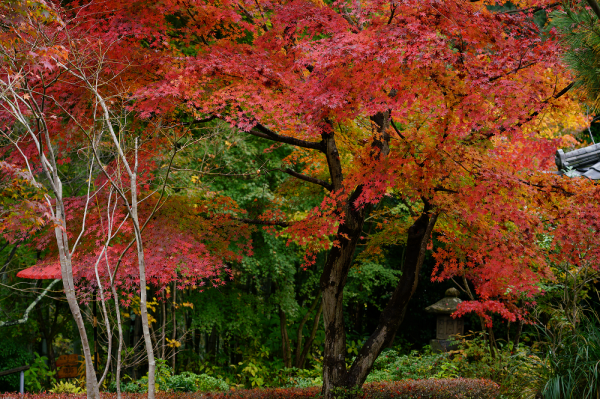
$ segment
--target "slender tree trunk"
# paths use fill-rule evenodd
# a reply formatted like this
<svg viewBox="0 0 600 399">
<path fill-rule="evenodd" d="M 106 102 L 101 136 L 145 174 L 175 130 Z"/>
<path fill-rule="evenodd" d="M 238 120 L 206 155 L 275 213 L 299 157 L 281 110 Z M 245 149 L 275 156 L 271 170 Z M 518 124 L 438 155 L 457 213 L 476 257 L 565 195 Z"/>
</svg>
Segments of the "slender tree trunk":
<svg viewBox="0 0 600 399">
<path fill-rule="evenodd" d="M 155 365 L 154 352 L 150 335 L 147 308 L 147 299 L 146 282 L 144 254 L 140 239 L 137 243 L 139 268 L 140 274 L 140 310 L 142 325 L 142 329 L 148 360 L 148 399 L 155 399 Z"/>
<path fill-rule="evenodd" d="M 319 313 L 319 317 L 322 309 L 321 293 L 319 291 L 310 308 L 306 313 L 300 323 L 297 332 L 297 336 L 295 356 L 295 361 L 294 363 L 296 368 L 301 368 L 304 362 L 302 358 L 303 346 L 302 344 L 303 340 L 303 329 L 310 316 L 318 303 L 321 303 Z"/>
<path fill-rule="evenodd" d="M 99 354 L 98 347 L 98 329 L 97 306 L 97 295 L 95 291 L 92 297 L 92 304 L 93 328 L 94 350 L 94 355 L 93 353 L 94 361 L 94 368 L 97 374 L 99 371 L 98 364 L 99 360 L 98 358 Z"/>
<path fill-rule="evenodd" d="M 493 329 L 492 327 L 486 327 L 486 329 L 488 333 L 488 340 L 490 349 L 490 353 L 493 359 L 494 358 L 495 360 L 497 351 L 497 346 L 494 334 Z"/>
<path fill-rule="evenodd" d="M 72 271 L 71 259 L 71 255 L 68 248 L 68 240 L 66 232 L 66 227 L 63 221 L 63 226 L 54 228 L 57 241 L 59 252 L 61 267 L 61 273 L 66 297 L 77 328 L 80 336 L 86 369 L 86 383 L 87 397 L 91 399 L 100 399 L 99 388 L 97 382 L 97 378 L 92 359 L 89 342 L 87 335 L 83 318 L 77 301 Z M 62 210 L 56 212 L 58 220 L 65 220 Z M 61 202 L 62 205 L 62 198 L 60 198 Z"/>
<path fill-rule="evenodd" d="M 173 285 L 173 289 L 172 310 L 172 321 L 173 325 L 172 334 L 172 341 L 177 341 L 176 322 L 176 284 L 174 281 Z M 175 370 L 176 364 L 176 349 L 175 345 L 173 345 L 172 350 L 172 359 L 171 366 L 173 370 Z"/>
<path fill-rule="evenodd" d="M 53 196 L 52 201 L 49 195 L 45 196 L 55 222 L 54 229 L 59 256 L 63 283 L 66 298 L 80 336 L 86 368 L 86 385 L 88 398 L 95 399 L 100 397 L 96 376 L 94 369 L 84 322 L 77 299 L 73 277 L 72 258 L 66 221 L 67 216 L 65 210 L 62 181 L 59 173 L 53 143 L 47 126 L 45 101 L 49 99 L 46 95 L 45 88 L 40 92 L 34 92 L 27 85 L 9 86 L 4 85 L 2 99 L 10 113 L 23 128 L 35 146 L 36 157 L 23 157 L 33 181 L 35 180 L 30 163 L 35 158 L 40 162 L 38 166 L 42 170 Z M 42 101 L 35 100 L 40 94 L 44 97 Z"/>
<path fill-rule="evenodd" d="M 107 353 L 107 358 L 104 370 L 101 377 L 98 382 L 100 386 L 106 377 L 110 368 L 112 349 L 112 334 L 108 312 L 106 308 L 106 302 L 104 294 L 104 289 L 99 275 L 98 266 L 104 255 L 107 250 L 107 246 L 105 246 L 103 251 L 98 258 L 94 266 L 96 279 L 98 286 L 94 295 L 94 341 L 96 370 L 99 371 L 98 367 L 99 357 L 99 347 L 97 330 L 98 328 L 98 321 L 96 309 L 97 303 L 97 297 L 99 292 L 102 312 L 107 335 L 108 344 Z M 109 237 L 110 239 L 110 232 Z"/>
<path fill-rule="evenodd" d="M 517 323 L 517 330 L 513 339 L 513 350 L 515 351 L 517 350 L 521 335 L 524 322 L 523 320 L 519 320 Z"/>
<path fill-rule="evenodd" d="M 324 302 L 320 301 L 320 305 L 318 309 L 317 313 L 313 321 L 312 329 L 309 337 L 305 344 L 301 354 L 296 360 L 296 367 L 300 369 L 304 369 L 307 356 L 314 341 L 319 324 L 323 309 L 323 303 Z"/>
<path fill-rule="evenodd" d="M 285 367 L 290 369 L 291 365 L 291 347 L 287 327 L 287 319 L 285 313 L 279 306 L 280 329 L 282 341 L 282 355 Z"/>
<path fill-rule="evenodd" d="M 165 356 L 166 344 L 166 321 L 167 317 L 166 308 L 166 290 L 167 289 L 163 290 L 162 312 L 162 325 L 161 346 L 161 359 L 166 360 Z"/>
<path fill-rule="evenodd" d="M 47 352 L 49 364 L 51 370 L 56 370 L 56 361 L 53 346 L 53 341 L 55 334 L 56 320 L 55 316 L 54 323 L 51 324 L 50 319 L 50 308 L 48 305 L 48 317 L 49 318 L 45 319 L 42 310 L 38 307 L 36 308 L 36 312 L 38 316 L 38 320 L 39 328 L 47 344 Z M 57 316 L 58 310 L 56 310 L 54 315 Z"/>
<path fill-rule="evenodd" d="M 122 359 L 121 355 L 122 351 L 122 346 L 124 342 L 123 331 L 122 326 L 120 309 L 119 302 L 119 298 L 117 293 L 113 282 L 111 280 L 111 289 L 113 296 L 115 304 L 115 310 L 117 322 L 118 338 L 118 346 L 116 356 L 116 371 L 115 375 L 117 395 L 117 399 L 122 399 L 120 383 L 121 375 Z"/>
<path fill-rule="evenodd" d="M 138 156 L 138 141 L 135 137 L 135 164 L 133 169 L 127 167 L 130 178 L 131 204 L 131 209 L 130 213 L 134 227 L 136 246 L 137 250 L 140 284 L 140 311 L 143 335 L 147 354 L 148 364 L 148 399 L 155 399 L 155 365 L 154 351 L 150 334 L 148 317 L 147 302 L 147 283 L 145 269 L 145 261 L 143 243 L 141 235 L 141 228 L 138 215 L 137 182 Z M 110 131 L 119 150 L 121 149 L 113 131 Z M 128 162 L 121 150 L 120 155 L 123 162 Z M 108 112 L 103 100 L 101 101 L 106 113 Z M 107 123 L 111 122 L 109 117 L 107 117 Z"/>
<path fill-rule="evenodd" d="M 134 357 L 135 361 L 133 365 L 133 369 L 134 379 L 138 379 L 140 377 L 139 372 L 139 365 L 140 361 L 138 360 L 143 356 L 139 354 L 140 349 L 139 346 L 142 337 L 142 333 L 141 318 L 136 314 L 134 320 L 132 321 L 133 325 L 133 339 Z"/>
</svg>

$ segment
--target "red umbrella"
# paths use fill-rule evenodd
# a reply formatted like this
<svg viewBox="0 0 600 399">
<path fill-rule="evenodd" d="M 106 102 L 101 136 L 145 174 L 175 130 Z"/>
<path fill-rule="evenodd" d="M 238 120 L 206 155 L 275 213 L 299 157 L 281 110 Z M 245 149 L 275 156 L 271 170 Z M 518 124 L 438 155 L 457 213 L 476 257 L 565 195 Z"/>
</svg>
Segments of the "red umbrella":
<svg viewBox="0 0 600 399">
<path fill-rule="evenodd" d="M 60 263 L 55 261 L 56 262 L 43 262 L 23 270 L 17 273 L 17 277 L 31 279 L 62 279 L 61 268 Z M 93 303 L 94 325 L 94 336 L 95 368 L 98 369 L 97 362 L 98 357 L 97 336 L 97 315 L 96 302 L 95 299 Z"/>
<path fill-rule="evenodd" d="M 47 263 L 47 262 L 38 264 L 23 270 L 17 273 L 17 277 L 31 279 L 62 279 L 61 270 L 60 264 L 56 262 Z"/>
</svg>

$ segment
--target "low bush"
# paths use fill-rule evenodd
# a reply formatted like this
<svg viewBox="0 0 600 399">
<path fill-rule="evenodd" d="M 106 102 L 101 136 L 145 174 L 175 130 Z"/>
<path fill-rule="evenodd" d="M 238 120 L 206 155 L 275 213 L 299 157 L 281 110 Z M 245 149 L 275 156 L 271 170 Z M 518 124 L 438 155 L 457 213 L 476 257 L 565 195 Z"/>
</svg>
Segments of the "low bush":
<svg viewBox="0 0 600 399">
<path fill-rule="evenodd" d="M 51 393 L 64 394 L 72 394 L 85 393 L 85 390 L 78 386 L 73 383 L 64 381 L 60 381 L 60 382 L 54 384 L 52 388 L 49 392 Z"/>
<path fill-rule="evenodd" d="M 407 380 L 395 382 L 380 382 L 366 384 L 358 393 L 357 397 L 361 399 L 496 399 L 499 394 L 499 386 L 490 380 L 464 379 L 451 379 Z M 210 392 L 206 393 L 198 392 L 189 393 L 175 392 L 160 392 L 156 393 L 156 399 L 304 399 L 315 398 L 320 395 L 320 387 L 312 387 L 308 388 L 280 388 L 241 390 L 222 392 Z M 65 394 L 27 394 L 20 399 L 81 399 L 85 395 Z M 143 399 L 145 394 L 126 393 L 122 396 L 126 399 Z M 111 399 L 116 399 L 115 393 L 104 393 L 102 398 Z M 15 397 L 15 395 L 3 395 L 2 398 Z"/>
<path fill-rule="evenodd" d="M 195 382 L 198 389 L 198 391 L 204 392 L 217 391 L 228 391 L 229 387 L 226 382 L 219 378 L 213 377 L 206 374 L 197 375 L 190 373 L 196 378 Z"/>
<path fill-rule="evenodd" d="M 229 385 L 222 379 L 204 374 L 199 375 L 189 372 L 173 375 L 170 368 L 163 365 L 159 369 L 157 366 L 157 391 L 176 392 L 192 392 L 229 391 Z M 124 393 L 147 393 L 148 377 L 144 376 L 138 380 L 126 381 L 121 381 L 121 391 Z M 108 386 L 109 392 L 116 392 L 116 382 L 112 381 Z"/>
</svg>

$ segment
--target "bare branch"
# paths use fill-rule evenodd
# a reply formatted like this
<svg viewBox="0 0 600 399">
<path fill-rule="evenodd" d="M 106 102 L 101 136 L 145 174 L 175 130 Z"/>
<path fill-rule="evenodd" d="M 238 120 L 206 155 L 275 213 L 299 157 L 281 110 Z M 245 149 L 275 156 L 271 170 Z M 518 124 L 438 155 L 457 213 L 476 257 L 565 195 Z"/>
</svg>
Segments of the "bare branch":
<svg viewBox="0 0 600 399">
<path fill-rule="evenodd" d="M 324 181 L 320 179 L 304 175 L 294 171 L 289 168 L 285 168 L 287 169 L 280 169 L 281 171 L 301 180 L 302 180 L 315 184 L 319 185 L 323 187 L 329 191 L 333 191 L 333 187 L 331 184 Z"/>
<path fill-rule="evenodd" d="M 543 6 L 532 7 L 520 9 L 516 9 L 498 12 L 498 14 L 509 14 L 526 13 L 530 13 L 528 12 L 535 13 L 544 10 L 556 7 L 561 5 L 563 3 L 557 2 L 541 7 Z"/>
<path fill-rule="evenodd" d="M 243 223 L 261 225 L 273 226 L 288 227 L 292 225 L 292 223 L 290 222 L 278 221 L 271 221 L 254 219 L 250 219 L 233 217 L 232 219 L 235 220 L 243 222 Z"/>
<path fill-rule="evenodd" d="M 14 321 L 4 322 L 0 322 L 0 327 L 5 327 L 22 324 L 26 323 L 28 319 L 29 315 L 31 311 L 39 302 L 50 290 L 57 282 L 61 281 L 60 279 L 56 279 L 51 282 L 49 286 L 45 288 L 31 304 L 27 308 L 24 313 L 22 318 Z"/>
<path fill-rule="evenodd" d="M 254 128 L 250 131 L 248 133 L 258 137 L 260 137 L 274 141 L 280 142 L 300 147 L 305 148 L 317 150 L 323 152 L 325 151 L 324 145 L 322 141 L 318 142 L 313 142 L 299 139 L 292 137 L 280 135 L 274 132 L 265 126 L 259 123 L 257 123 Z"/>
</svg>

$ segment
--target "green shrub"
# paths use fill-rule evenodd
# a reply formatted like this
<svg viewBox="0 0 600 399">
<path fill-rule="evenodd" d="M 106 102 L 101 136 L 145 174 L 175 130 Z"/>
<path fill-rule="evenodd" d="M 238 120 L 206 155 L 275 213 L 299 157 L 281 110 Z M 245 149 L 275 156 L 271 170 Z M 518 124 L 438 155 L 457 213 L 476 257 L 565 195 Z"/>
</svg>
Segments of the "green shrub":
<svg viewBox="0 0 600 399">
<path fill-rule="evenodd" d="M 50 370 L 47 364 L 48 359 L 44 356 L 40 356 L 34 352 L 35 358 L 29 369 L 25 373 L 25 390 L 28 392 L 39 392 L 56 383 L 54 376 L 57 372 Z"/>
<path fill-rule="evenodd" d="M 169 391 L 182 392 L 195 392 L 199 389 L 196 384 L 197 375 L 193 373 L 189 372 L 185 372 L 180 374 L 171 376 L 167 381 L 167 387 Z"/>
<path fill-rule="evenodd" d="M 307 388 L 317 386 L 322 386 L 322 378 L 318 377 L 319 378 L 312 378 L 294 377 L 290 377 L 289 382 L 285 387 L 288 388 Z"/>
<path fill-rule="evenodd" d="M 121 391 L 125 393 L 146 393 L 147 391 L 147 377 L 142 377 L 142 378 L 136 381 L 130 381 L 121 385 Z"/>
<path fill-rule="evenodd" d="M 162 374 L 161 382 L 157 377 L 158 391 L 177 392 L 194 392 L 229 391 L 229 386 L 224 380 L 204 374 L 199 375 L 189 372 L 184 372 L 177 375 L 172 375 Z M 138 380 L 130 381 L 121 383 L 121 391 L 124 393 L 147 393 L 148 379 L 146 375 Z M 108 388 L 109 392 L 116 392 L 116 383 L 112 382 Z"/>
<path fill-rule="evenodd" d="M 0 371 L 8 370 L 30 364 L 32 357 L 26 347 L 10 339 L 0 339 Z M 19 373 L 11 374 L 10 375 L 0 376 L 0 392 L 17 391 L 19 390 Z"/>
<path fill-rule="evenodd" d="M 600 397 L 600 326 L 598 320 L 590 320 L 584 318 L 577 327 L 573 327 L 571 333 L 561 334 L 561 340 L 552 350 L 548 350 L 545 361 L 540 363 L 541 379 L 546 380 L 542 389 L 544 399 L 595 399 Z"/>
<path fill-rule="evenodd" d="M 449 379 L 454 378 L 477 379 L 484 379 L 496 382 L 501 388 L 502 397 L 521 397 L 524 391 L 530 391 L 530 378 L 541 360 L 527 347 L 512 348 L 512 344 L 504 345 L 500 342 L 500 347 L 495 357 L 491 356 L 487 344 L 478 333 L 458 342 L 459 349 L 450 353 L 432 353 L 427 349 L 422 353 L 414 351 L 407 355 L 400 355 L 397 351 L 390 349 L 383 351 L 376 361 L 373 369 L 366 382 L 399 381 L 405 379 Z"/>
<path fill-rule="evenodd" d="M 454 377 L 454 376 L 439 374 L 442 370 L 442 364 L 450 362 L 448 354 L 433 354 L 426 350 L 423 354 L 413 350 L 410 355 L 399 355 L 394 349 L 386 349 L 376 360 L 372 371 L 368 377 L 366 382 L 397 381 L 405 379 L 424 379 L 438 377 L 443 378 Z"/>
<path fill-rule="evenodd" d="M 196 383 L 199 391 L 203 392 L 218 391 L 229 391 L 229 386 L 226 382 L 221 379 L 207 375 L 208 374 L 202 374 L 197 376 Z"/>
</svg>

